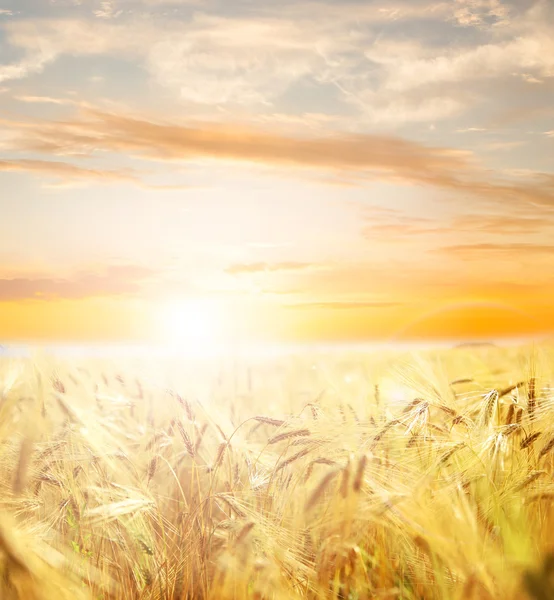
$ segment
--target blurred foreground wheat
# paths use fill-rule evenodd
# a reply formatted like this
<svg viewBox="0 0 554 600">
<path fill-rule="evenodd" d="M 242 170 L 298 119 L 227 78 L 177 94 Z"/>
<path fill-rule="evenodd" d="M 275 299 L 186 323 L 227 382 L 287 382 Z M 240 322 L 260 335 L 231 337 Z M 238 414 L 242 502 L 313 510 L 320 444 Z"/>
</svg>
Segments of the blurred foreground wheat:
<svg viewBox="0 0 554 600">
<path fill-rule="evenodd" d="M 259 599 L 329 598 L 357 600 L 376 598 L 428 599 L 551 598 L 554 542 L 554 391 L 551 387 L 554 363 L 547 347 L 536 349 L 459 349 L 418 356 L 322 356 L 285 358 L 258 365 L 204 373 L 205 387 L 193 387 L 192 374 L 184 374 L 178 361 L 172 366 L 177 385 L 151 375 L 168 367 L 162 363 L 123 368 L 118 363 L 59 361 L 46 357 L 0 361 L 0 599 Z"/>
</svg>

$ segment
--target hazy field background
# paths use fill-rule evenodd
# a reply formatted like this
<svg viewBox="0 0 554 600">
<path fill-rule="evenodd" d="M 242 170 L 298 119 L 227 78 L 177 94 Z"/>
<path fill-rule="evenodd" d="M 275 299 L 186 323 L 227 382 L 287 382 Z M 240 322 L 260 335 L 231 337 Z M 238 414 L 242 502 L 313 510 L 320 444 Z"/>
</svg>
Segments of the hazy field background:
<svg viewBox="0 0 554 600">
<path fill-rule="evenodd" d="M 237 357 L 147 354 L 4 352 L 0 359 L 0 599 L 181 599 L 400 598 L 404 599 L 551 598 L 554 592 L 552 569 L 554 422 L 554 357 L 552 344 L 502 347 L 340 349 Z"/>
</svg>

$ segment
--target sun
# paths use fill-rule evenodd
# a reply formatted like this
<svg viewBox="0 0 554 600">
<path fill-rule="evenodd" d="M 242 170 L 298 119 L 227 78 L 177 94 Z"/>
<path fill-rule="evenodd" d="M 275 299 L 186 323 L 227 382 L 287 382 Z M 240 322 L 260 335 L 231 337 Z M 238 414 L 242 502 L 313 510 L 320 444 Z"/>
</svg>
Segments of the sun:
<svg viewBox="0 0 554 600">
<path fill-rule="evenodd" d="M 186 351 L 203 354 L 215 351 L 223 343 L 223 314 L 220 306 L 210 298 L 192 298 L 183 300 L 167 302 L 162 310 L 163 338 L 169 346 Z"/>
</svg>

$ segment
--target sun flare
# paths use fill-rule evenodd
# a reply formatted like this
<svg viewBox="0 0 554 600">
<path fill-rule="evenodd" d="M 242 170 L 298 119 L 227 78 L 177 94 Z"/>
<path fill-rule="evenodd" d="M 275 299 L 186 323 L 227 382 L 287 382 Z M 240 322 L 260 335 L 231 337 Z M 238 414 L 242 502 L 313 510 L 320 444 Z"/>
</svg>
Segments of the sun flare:
<svg viewBox="0 0 554 600">
<path fill-rule="evenodd" d="M 188 349 L 198 352 L 210 352 L 223 342 L 223 317 L 221 309 L 217 304 L 209 299 L 201 298 L 194 298 L 185 300 L 169 302 L 162 310 L 163 332 L 164 341 L 170 346 L 184 349 Z"/>
</svg>

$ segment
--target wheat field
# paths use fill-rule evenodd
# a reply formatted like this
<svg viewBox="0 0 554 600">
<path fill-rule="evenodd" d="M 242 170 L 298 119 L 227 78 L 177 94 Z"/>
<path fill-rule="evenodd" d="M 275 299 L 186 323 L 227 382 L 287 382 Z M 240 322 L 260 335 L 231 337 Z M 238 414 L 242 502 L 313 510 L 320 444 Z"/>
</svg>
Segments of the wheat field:
<svg viewBox="0 0 554 600">
<path fill-rule="evenodd" d="M 319 353 L 237 360 L 57 358 L 43 353 L 24 358 L 0 358 L 0 596 L 3 600 L 124 599 L 389 599 L 544 599 L 553 597 L 554 401 L 554 356 L 550 345 L 504 348 L 484 347 L 413 351 Z"/>
</svg>

